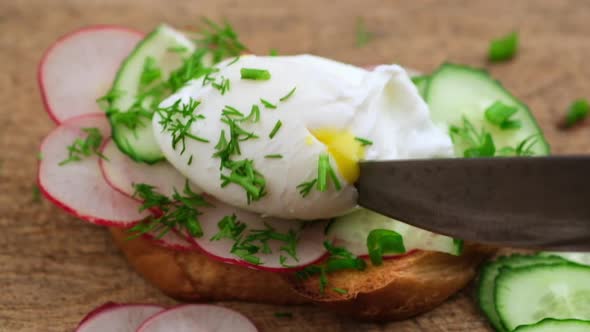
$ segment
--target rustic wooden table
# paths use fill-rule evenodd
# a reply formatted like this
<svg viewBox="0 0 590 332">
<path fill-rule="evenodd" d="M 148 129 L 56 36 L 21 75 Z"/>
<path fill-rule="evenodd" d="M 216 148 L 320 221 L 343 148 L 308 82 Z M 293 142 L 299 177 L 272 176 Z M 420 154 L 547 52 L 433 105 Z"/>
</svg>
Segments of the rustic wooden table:
<svg viewBox="0 0 590 332">
<path fill-rule="evenodd" d="M 58 36 L 84 25 L 102 23 L 125 25 L 146 31 L 163 21 L 181 27 L 196 26 L 201 15 L 215 19 L 226 18 L 233 23 L 250 49 L 257 53 L 266 53 L 272 47 L 283 53 L 313 53 L 360 65 L 395 62 L 427 72 L 446 60 L 487 67 L 512 91 L 529 104 L 538 118 L 556 153 L 587 152 L 590 148 L 590 126 L 564 132 L 555 127 L 569 103 L 576 98 L 590 95 L 590 66 L 586 65 L 590 49 L 590 2 L 585 0 L 520 0 L 482 1 L 466 0 L 385 1 L 367 0 L 324 1 L 220 0 L 216 1 L 162 0 L 1 0 L 0 8 L 0 286 L 0 331 L 71 331 L 83 314 L 105 301 L 174 303 L 145 282 L 131 270 L 113 244 L 107 231 L 75 220 L 45 201 L 36 202 L 33 196 L 35 181 L 37 148 L 41 139 L 54 125 L 43 111 L 36 82 L 36 67 L 42 53 Z M 286 307 L 241 303 L 222 303 L 250 316 L 262 331 L 487 331 L 488 327 L 474 306 L 472 293 L 469 288 L 433 311 L 408 321 L 379 325 L 354 322 L 308 306 Z M 522 48 L 514 62 L 490 66 L 485 59 L 488 40 L 514 29 L 520 30 Z M 362 16 L 375 38 L 363 48 L 355 47 L 355 23 Z M 294 318 L 275 318 L 276 311 L 291 311 Z"/>
</svg>

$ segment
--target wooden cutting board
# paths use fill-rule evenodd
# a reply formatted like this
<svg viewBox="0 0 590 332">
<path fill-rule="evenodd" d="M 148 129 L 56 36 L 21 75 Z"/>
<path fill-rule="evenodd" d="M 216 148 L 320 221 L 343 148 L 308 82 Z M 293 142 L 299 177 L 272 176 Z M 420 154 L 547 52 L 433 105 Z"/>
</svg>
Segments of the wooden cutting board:
<svg viewBox="0 0 590 332">
<path fill-rule="evenodd" d="M 573 98 L 590 97 L 590 67 L 587 60 L 590 53 L 590 2 L 583 0 L 514 0 L 383 1 L 369 0 L 319 1 L 205 0 L 61 0 L 2 0 L 0 4 L 0 286 L 0 331 L 69 331 L 88 310 L 106 301 L 174 303 L 145 282 L 132 271 L 112 243 L 106 230 L 79 222 L 45 201 L 34 198 L 37 150 L 40 139 L 54 126 L 42 108 L 36 81 L 36 67 L 43 51 L 59 36 L 69 31 L 88 24 L 119 24 L 146 31 L 163 21 L 179 27 L 196 27 L 201 16 L 231 21 L 253 53 L 264 54 L 273 47 L 283 54 L 308 52 L 360 65 L 395 62 L 428 72 L 445 60 L 486 67 L 512 91 L 531 106 L 553 147 L 554 153 L 581 153 L 590 151 L 590 126 L 583 126 L 567 132 L 559 130 L 556 125 Z M 222 303 L 246 314 L 264 331 L 489 331 L 473 303 L 472 289 L 468 288 L 433 311 L 408 321 L 385 324 L 365 324 L 336 316 L 311 306 L 283 307 L 243 303 Z M 484 60 L 489 40 L 515 29 L 520 31 L 522 48 L 515 60 L 506 64 L 490 65 Z M 373 38 L 363 49 L 354 46 L 357 17 L 363 17 L 368 30 L 373 33 Z M 275 318 L 274 312 L 293 312 L 293 318 Z"/>
</svg>

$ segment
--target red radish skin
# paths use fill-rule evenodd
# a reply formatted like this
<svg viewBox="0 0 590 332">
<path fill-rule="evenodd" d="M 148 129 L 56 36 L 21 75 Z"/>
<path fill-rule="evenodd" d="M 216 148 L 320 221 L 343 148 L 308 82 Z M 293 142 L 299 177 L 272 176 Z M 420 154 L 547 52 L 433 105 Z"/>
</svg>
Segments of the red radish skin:
<svg viewBox="0 0 590 332">
<path fill-rule="evenodd" d="M 110 136 L 110 125 L 104 114 L 94 114 L 92 115 L 84 115 L 68 120 L 55 129 L 46 137 L 41 146 L 42 159 L 39 164 L 38 183 L 42 193 L 53 203 L 67 212 L 90 223 L 116 227 L 129 227 L 140 221 L 149 215 L 147 211 L 139 212 L 140 203 L 112 189 L 106 182 L 102 176 L 99 165 L 99 157 L 95 155 L 90 156 L 78 161 L 59 166 L 60 162 L 68 157 L 67 148 L 76 138 L 85 137 L 80 128 L 95 127 L 99 129 L 105 138 Z"/>
<path fill-rule="evenodd" d="M 102 25 L 96 25 L 83 28 L 67 34 L 58 39 L 44 54 L 38 68 L 38 82 L 45 107 L 50 117 L 58 124 L 70 118 L 83 114 L 102 112 L 95 100 L 107 93 L 121 64 L 143 37 L 143 33 L 125 27 Z"/>
<path fill-rule="evenodd" d="M 144 304 L 118 304 L 110 302 L 91 311 L 79 324 L 75 331 L 78 332 L 102 332 L 106 331 L 113 332 L 135 332 L 142 323 L 151 317 L 165 310 L 166 309 L 158 305 Z"/>
<path fill-rule="evenodd" d="M 186 235 L 181 234 L 181 232 L 176 230 L 171 230 L 161 237 L 158 237 L 159 234 L 149 233 L 144 234 L 143 237 L 149 240 L 162 247 L 173 250 L 178 251 L 192 251 L 200 249 L 188 240 Z"/>
<path fill-rule="evenodd" d="M 257 328 L 250 320 L 240 313 L 224 307 L 204 304 L 188 304 L 174 307 L 153 316 L 144 322 L 137 330 L 137 332 L 215 332 L 222 332 L 228 331 L 235 332 L 256 332 Z"/>
</svg>

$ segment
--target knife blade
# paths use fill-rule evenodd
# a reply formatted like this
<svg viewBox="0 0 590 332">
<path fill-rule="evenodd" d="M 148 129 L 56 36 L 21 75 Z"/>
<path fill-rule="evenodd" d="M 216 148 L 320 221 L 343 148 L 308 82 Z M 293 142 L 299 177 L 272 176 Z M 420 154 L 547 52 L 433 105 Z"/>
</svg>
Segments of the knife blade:
<svg viewBox="0 0 590 332">
<path fill-rule="evenodd" d="M 427 230 L 461 239 L 493 245 L 566 251 L 590 251 L 590 156 L 539 157 L 406 160 L 360 162 L 360 178 L 356 184 L 359 194 L 359 205 L 401 221 Z"/>
</svg>

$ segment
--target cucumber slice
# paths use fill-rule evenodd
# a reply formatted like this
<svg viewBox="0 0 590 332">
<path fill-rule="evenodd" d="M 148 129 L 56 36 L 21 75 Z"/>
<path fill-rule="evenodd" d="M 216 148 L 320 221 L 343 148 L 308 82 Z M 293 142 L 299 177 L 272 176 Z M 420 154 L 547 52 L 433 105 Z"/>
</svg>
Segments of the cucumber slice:
<svg viewBox="0 0 590 332">
<path fill-rule="evenodd" d="M 590 321 L 571 319 L 560 320 L 551 318 L 547 318 L 537 323 L 528 325 L 523 325 L 516 328 L 513 332 L 557 332 L 555 331 L 564 332 L 586 332 L 590 331 Z"/>
<path fill-rule="evenodd" d="M 511 256 L 503 256 L 494 261 L 488 263 L 482 268 L 477 287 L 477 297 L 478 303 L 481 309 L 487 317 L 493 327 L 500 332 L 508 332 L 501 323 L 500 318 L 496 310 L 494 298 L 495 286 L 495 281 L 500 272 L 501 268 L 506 267 L 514 268 L 542 264 L 547 264 L 562 263 L 566 260 L 556 256 L 527 256 L 515 254 Z"/>
<path fill-rule="evenodd" d="M 483 129 L 492 135 L 494 143 L 496 156 L 504 148 L 515 148 L 529 137 L 529 144 L 536 140 L 529 151 L 534 155 L 548 155 L 550 150 L 541 130 L 527 106 L 513 96 L 497 81 L 492 78 L 486 71 L 455 64 L 444 64 L 430 76 L 426 90 L 426 100 L 430 108 L 432 118 L 435 123 L 448 129 L 452 126 L 462 127 L 464 117 L 470 121 L 478 131 Z M 518 111 L 510 118 L 521 122 L 521 128 L 503 130 L 498 127 L 487 122 L 484 115 L 485 109 L 497 101 L 509 106 L 516 107 Z M 464 156 L 464 152 L 469 147 L 463 142 L 455 142 L 455 151 L 457 156 Z"/>
<path fill-rule="evenodd" d="M 590 320 L 590 267 L 567 262 L 562 264 L 528 266 L 516 268 L 503 267 L 496 281 L 495 299 L 497 311 L 504 327 L 510 331 L 521 325 L 533 324 L 544 318 L 568 318 L 586 320 Z"/>
<path fill-rule="evenodd" d="M 120 112 L 127 112 L 135 104 L 141 88 L 141 78 L 147 61 L 151 61 L 160 71 L 161 75 L 159 80 L 166 80 L 171 72 L 182 65 L 183 58 L 194 52 L 195 46 L 191 40 L 181 33 L 165 25 L 160 25 L 140 42 L 134 50 L 123 63 L 115 79 L 112 89 L 117 94 L 110 107 Z M 152 128 L 151 121 L 148 117 L 141 118 L 141 125 L 135 129 L 131 129 L 125 125 L 114 121 L 114 116 L 108 116 L 112 126 L 113 139 L 121 151 L 136 161 L 154 163 L 163 159 L 164 157 L 155 139 Z M 143 105 L 150 109 L 149 105 L 161 101 L 146 99 Z M 181 52 L 172 50 L 182 50 Z"/>
<path fill-rule="evenodd" d="M 370 232 L 375 229 L 383 229 L 395 231 L 403 237 L 404 245 L 407 252 L 416 249 L 436 251 L 457 255 L 461 253 L 462 246 L 460 241 L 456 241 L 450 237 L 433 233 L 398 221 L 366 209 L 359 209 L 342 217 L 335 218 L 326 231 L 326 237 L 328 241 L 332 241 L 335 245 L 342 246 L 357 256 L 366 256 L 368 253 L 367 242 L 367 238 Z"/>
<path fill-rule="evenodd" d="M 585 265 L 590 265 L 590 253 L 574 252 L 540 252 L 539 255 L 544 256 L 557 256 L 561 257 L 566 260 L 577 263 Z"/>
</svg>

